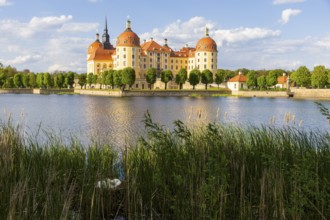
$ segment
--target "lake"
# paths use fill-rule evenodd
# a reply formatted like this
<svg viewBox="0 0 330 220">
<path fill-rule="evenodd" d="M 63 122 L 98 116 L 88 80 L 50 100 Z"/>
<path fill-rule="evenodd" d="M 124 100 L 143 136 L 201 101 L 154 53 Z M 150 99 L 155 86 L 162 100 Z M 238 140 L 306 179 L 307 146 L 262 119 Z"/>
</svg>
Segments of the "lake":
<svg viewBox="0 0 330 220">
<path fill-rule="evenodd" d="M 101 143 L 114 143 L 121 146 L 128 141 L 134 140 L 137 134 L 143 134 L 144 128 L 143 120 L 145 114 L 148 110 L 154 121 L 167 126 L 171 128 L 174 120 L 181 120 L 190 126 L 208 122 L 233 123 L 242 126 L 251 125 L 292 126 L 302 129 L 313 130 L 317 129 L 322 132 L 330 132 L 330 126 L 327 120 L 319 111 L 313 100 L 305 100 L 286 98 L 248 98 L 226 97 L 107 97 L 72 95 L 41 95 L 19 94 L 2 94 L 0 98 L 0 121 L 5 122 L 10 117 L 15 124 L 21 124 L 28 135 L 37 136 L 38 138 L 55 134 L 67 139 L 73 136 L 77 137 L 87 144 L 92 139 Z M 319 101 L 329 108 L 330 108 L 330 101 Z"/>
</svg>

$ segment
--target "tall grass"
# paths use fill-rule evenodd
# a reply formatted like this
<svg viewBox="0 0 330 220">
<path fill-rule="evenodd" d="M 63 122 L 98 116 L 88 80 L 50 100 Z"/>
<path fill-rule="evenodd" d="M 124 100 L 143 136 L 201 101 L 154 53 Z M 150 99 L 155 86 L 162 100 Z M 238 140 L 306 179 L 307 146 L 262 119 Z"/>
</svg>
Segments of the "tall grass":
<svg viewBox="0 0 330 220">
<path fill-rule="evenodd" d="M 109 146 L 92 145 L 86 148 L 76 140 L 66 145 L 62 144 L 60 139 L 52 138 L 44 145 L 40 146 L 29 138 L 23 138 L 20 129 L 9 124 L 3 124 L 0 129 L 0 219 L 114 219 L 119 216 L 129 219 L 330 219 L 330 139 L 329 134 L 316 131 L 309 132 L 292 128 L 278 128 L 265 126 L 242 128 L 235 126 L 210 123 L 199 127 L 188 127 L 179 121 L 175 121 L 173 130 L 154 123 L 147 113 L 145 120 L 146 135 L 120 152 Z M 118 178 L 120 175 L 123 182 L 118 189 L 96 189 L 96 182 L 105 178 Z"/>
</svg>

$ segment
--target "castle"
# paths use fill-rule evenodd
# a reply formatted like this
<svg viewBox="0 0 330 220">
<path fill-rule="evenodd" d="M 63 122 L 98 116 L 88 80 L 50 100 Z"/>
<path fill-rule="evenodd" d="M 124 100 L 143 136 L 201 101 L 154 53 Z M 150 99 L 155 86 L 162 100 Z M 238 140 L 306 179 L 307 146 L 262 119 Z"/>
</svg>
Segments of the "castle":
<svg viewBox="0 0 330 220">
<path fill-rule="evenodd" d="M 111 44 L 106 20 L 101 42 L 99 38 L 99 34 L 96 34 L 96 40 L 88 47 L 87 64 L 87 73 L 100 74 L 106 70 L 113 69 L 118 70 L 127 67 L 131 67 L 135 69 L 136 75 L 136 83 L 134 88 L 145 89 L 147 88 L 147 84 L 145 78 L 146 73 L 149 68 L 155 68 L 159 75 L 162 70 L 171 70 L 173 74 L 174 78 L 181 68 L 185 68 L 189 74 L 190 70 L 197 69 L 201 71 L 208 69 L 215 73 L 217 69 L 217 56 L 218 54 L 216 42 L 210 37 L 208 28 L 206 27 L 205 36 L 198 41 L 195 48 L 186 46 L 177 51 L 172 50 L 167 43 L 167 39 L 164 39 L 164 43 L 162 46 L 151 38 L 149 41 L 144 40 L 142 44 L 140 43 L 140 39 L 136 33 L 131 29 L 131 21 L 127 19 L 125 31 L 120 34 L 117 38 L 116 47 Z M 174 82 L 171 87 L 175 87 Z M 153 86 L 157 87 L 157 83 Z"/>
</svg>

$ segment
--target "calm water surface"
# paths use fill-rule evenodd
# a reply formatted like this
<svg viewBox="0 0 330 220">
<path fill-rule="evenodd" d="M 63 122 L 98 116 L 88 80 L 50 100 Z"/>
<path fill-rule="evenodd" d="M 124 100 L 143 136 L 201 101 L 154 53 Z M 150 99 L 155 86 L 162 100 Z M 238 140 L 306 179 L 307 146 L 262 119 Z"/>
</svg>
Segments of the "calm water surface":
<svg viewBox="0 0 330 220">
<path fill-rule="evenodd" d="M 86 143 L 92 139 L 102 143 L 111 142 L 121 146 L 138 134 L 143 134 L 144 126 L 142 122 L 145 113 L 148 109 L 155 122 L 171 127 L 173 121 L 179 119 L 192 126 L 199 123 L 209 122 L 236 123 L 242 126 L 249 125 L 271 124 L 275 126 L 294 126 L 300 129 L 317 130 L 321 132 L 330 132 L 330 126 L 324 116 L 320 114 L 313 100 L 302 100 L 283 98 L 253 98 L 219 97 L 129 97 L 121 98 L 71 95 L 50 95 L 6 94 L 0 96 L 0 121 L 6 121 L 10 115 L 14 123 L 23 124 L 26 132 L 31 135 L 41 136 L 47 134 L 57 134 L 64 138 L 68 138 L 73 135 L 81 139 Z M 330 108 L 330 101 L 321 101 L 326 107 Z M 286 122 L 285 117 L 290 113 L 290 123 Z"/>
</svg>

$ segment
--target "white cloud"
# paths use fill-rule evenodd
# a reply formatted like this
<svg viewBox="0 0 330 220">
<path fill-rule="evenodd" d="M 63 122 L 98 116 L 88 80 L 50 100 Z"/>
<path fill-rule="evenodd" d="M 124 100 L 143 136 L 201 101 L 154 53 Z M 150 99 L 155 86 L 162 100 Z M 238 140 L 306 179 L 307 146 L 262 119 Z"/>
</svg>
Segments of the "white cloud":
<svg viewBox="0 0 330 220">
<path fill-rule="evenodd" d="M 284 4 L 297 3 L 301 3 L 306 1 L 304 0 L 273 0 L 273 4 L 275 5 Z"/>
<path fill-rule="evenodd" d="M 38 29 L 40 29 L 52 27 L 60 25 L 62 25 L 67 22 L 71 20 L 72 20 L 73 17 L 70 15 L 60 15 L 62 16 L 57 16 L 39 17 L 33 17 L 28 24 L 29 28 Z"/>
<path fill-rule="evenodd" d="M 326 49 L 330 49 L 330 37 L 326 37 L 324 38 L 319 40 L 314 44 L 317 46 L 323 49 L 325 48 Z"/>
<path fill-rule="evenodd" d="M 285 24 L 287 24 L 289 22 L 290 18 L 297 15 L 301 13 L 302 11 L 298 9 L 286 9 L 282 11 L 282 15 L 280 21 L 280 23 Z"/>
<path fill-rule="evenodd" d="M 187 43 L 194 48 L 197 42 L 197 41 L 205 35 L 205 27 L 209 27 L 211 38 L 212 36 L 219 46 L 223 45 L 223 43 L 228 43 L 245 42 L 258 39 L 262 39 L 279 36 L 282 33 L 278 30 L 274 30 L 259 28 L 249 28 L 243 27 L 232 29 L 222 29 L 216 28 L 216 23 L 209 21 L 202 17 L 194 17 L 183 23 L 180 19 L 174 22 L 162 29 L 158 28 L 153 29 L 151 32 L 144 33 L 139 37 L 142 39 L 148 39 L 152 37 L 159 42 L 163 42 L 163 38 L 168 38 L 169 42 L 169 46 L 178 49 Z"/>
<path fill-rule="evenodd" d="M 0 7 L 2 6 L 6 6 L 11 5 L 13 4 L 8 0 L 0 0 Z"/>
<path fill-rule="evenodd" d="M 42 58 L 41 57 L 40 55 L 24 55 L 22 56 L 18 56 L 12 60 L 7 61 L 9 65 L 15 65 L 26 64 L 38 61 Z"/>
<path fill-rule="evenodd" d="M 93 31 L 98 28 L 98 24 L 96 23 L 64 23 L 62 27 L 57 30 L 60 32 L 88 32 Z"/>
<path fill-rule="evenodd" d="M 225 29 L 221 30 L 221 29 L 215 31 L 215 37 L 220 44 L 221 46 L 224 42 L 229 43 L 244 42 L 254 40 L 263 39 L 272 37 L 276 37 L 281 35 L 281 31 L 277 30 L 273 30 L 260 28 L 249 28 L 239 27 L 241 28 L 229 29 Z"/>
</svg>

